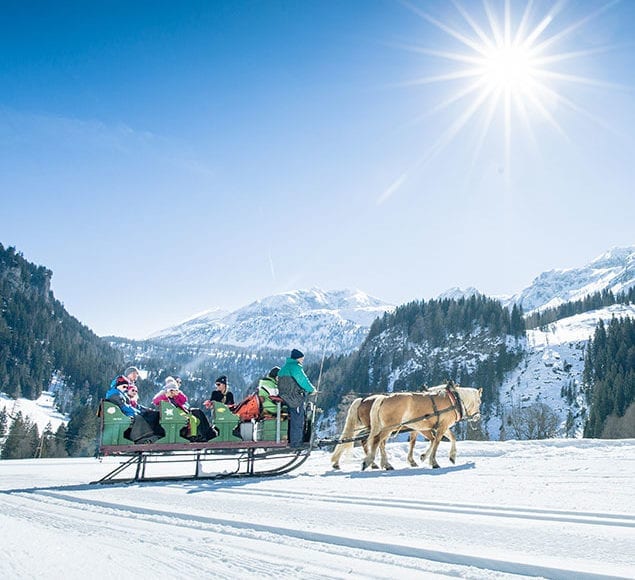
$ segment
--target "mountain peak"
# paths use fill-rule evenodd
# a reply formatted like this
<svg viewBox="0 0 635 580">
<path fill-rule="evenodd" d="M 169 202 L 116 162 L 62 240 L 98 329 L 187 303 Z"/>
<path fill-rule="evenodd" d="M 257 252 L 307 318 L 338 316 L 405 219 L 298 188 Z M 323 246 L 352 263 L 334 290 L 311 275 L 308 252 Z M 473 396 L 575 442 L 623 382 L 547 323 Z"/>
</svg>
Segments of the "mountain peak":
<svg viewBox="0 0 635 580">
<path fill-rule="evenodd" d="M 585 266 L 565 269 L 556 269 L 544 272 L 535 278 L 531 285 L 511 298 L 509 302 L 521 305 L 526 313 L 533 310 L 554 307 L 566 302 L 582 299 L 587 295 L 606 290 L 618 293 L 626 290 L 635 285 L 635 245 L 626 247 L 616 247 L 597 257 Z"/>
<path fill-rule="evenodd" d="M 447 299 L 452 300 L 458 300 L 462 298 L 469 298 L 473 296 L 479 296 L 482 294 L 475 288 L 470 286 L 465 289 L 461 289 L 460 287 L 453 287 L 448 289 L 443 292 L 437 296 L 438 300 L 443 300 Z"/>
<path fill-rule="evenodd" d="M 153 334 L 152 339 L 175 344 L 194 344 L 199 345 L 220 344 L 253 348 L 266 348 L 287 349 L 294 345 L 300 345 L 305 349 L 323 351 L 325 343 L 327 352 L 338 353 L 347 352 L 354 349 L 363 341 L 373 320 L 394 307 L 357 289 L 325 290 L 316 287 L 309 289 L 292 290 L 262 298 L 232 312 L 221 315 L 222 311 L 215 309 L 191 318 L 176 326 Z"/>
</svg>

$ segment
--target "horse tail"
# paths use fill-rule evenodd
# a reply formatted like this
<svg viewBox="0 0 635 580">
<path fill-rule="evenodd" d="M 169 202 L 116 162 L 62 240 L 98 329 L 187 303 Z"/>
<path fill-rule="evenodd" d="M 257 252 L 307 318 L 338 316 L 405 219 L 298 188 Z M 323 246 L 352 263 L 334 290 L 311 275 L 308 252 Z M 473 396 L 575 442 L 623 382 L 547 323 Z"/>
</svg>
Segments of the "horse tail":
<svg viewBox="0 0 635 580">
<path fill-rule="evenodd" d="M 381 396 L 376 399 L 371 408 L 370 417 L 370 426 L 369 443 L 373 444 L 372 443 L 372 438 L 378 435 L 382 431 L 383 427 L 380 420 L 380 414 L 381 406 L 387 397 Z"/>
<path fill-rule="evenodd" d="M 349 408 L 343 430 L 340 439 L 343 440 L 349 439 L 353 437 L 360 424 L 358 413 L 359 407 L 363 400 L 361 397 L 354 400 Z M 331 462 L 334 468 L 338 468 L 341 455 L 347 450 L 353 447 L 355 441 L 348 441 L 337 445 L 331 457 Z"/>
</svg>

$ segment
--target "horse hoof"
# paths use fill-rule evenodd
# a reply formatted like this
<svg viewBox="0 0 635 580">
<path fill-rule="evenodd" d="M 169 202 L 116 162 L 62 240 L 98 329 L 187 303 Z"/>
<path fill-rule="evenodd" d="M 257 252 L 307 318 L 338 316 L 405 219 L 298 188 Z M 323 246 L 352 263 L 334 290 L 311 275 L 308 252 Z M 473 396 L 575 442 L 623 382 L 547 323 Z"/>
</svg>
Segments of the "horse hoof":
<svg viewBox="0 0 635 580">
<path fill-rule="evenodd" d="M 379 469 L 379 467 L 376 463 L 372 463 L 370 467 L 372 468 L 370 469 Z"/>
<path fill-rule="evenodd" d="M 334 464 L 332 467 L 333 470 L 340 470 L 340 468 L 339 464 Z"/>
<path fill-rule="evenodd" d="M 455 460 L 456 462 L 455 458 L 450 458 L 451 463 L 454 464 L 455 464 Z"/>
<path fill-rule="evenodd" d="M 414 461 L 412 461 L 408 463 L 411 465 L 409 466 L 414 467 L 418 467 L 418 464 Z"/>
<path fill-rule="evenodd" d="M 362 471 L 366 470 L 366 469 L 368 466 L 365 461 L 364 463 L 363 461 L 362 466 Z"/>
<path fill-rule="evenodd" d="M 385 466 L 385 470 L 389 471 L 390 470 L 394 470 L 394 467 L 392 465 L 388 464 Z"/>
<path fill-rule="evenodd" d="M 433 464 L 432 467 L 434 469 L 440 468 L 440 465 L 438 464 Z"/>
</svg>

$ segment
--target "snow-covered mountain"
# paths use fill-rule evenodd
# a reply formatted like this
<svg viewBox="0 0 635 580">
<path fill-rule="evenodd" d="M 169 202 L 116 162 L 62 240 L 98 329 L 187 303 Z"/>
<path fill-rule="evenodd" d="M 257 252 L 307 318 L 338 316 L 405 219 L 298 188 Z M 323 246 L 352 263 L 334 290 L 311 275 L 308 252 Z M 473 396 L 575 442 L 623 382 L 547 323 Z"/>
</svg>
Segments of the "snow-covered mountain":
<svg viewBox="0 0 635 580">
<path fill-rule="evenodd" d="M 343 353 L 352 351 L 363 341 L 373 320 L 387 311 L 393 310 L 394 306 L 356 290 L 325 291 L 315 288 L 308 290 L 300 290 L 269 296 L 230 313 L 217 309 L 200 314 L 180 324 L 153 334 L 148 339 L 176 345 L 228 345 L 253 348 L 288 349 L 293 346 L 314 352 Z"/>
<path fill-rule="evenodd" d="M 590 294 L 605 290 L 609 290 L 614 293 L 618 293 L 628 289 L 635 285 L 635 246 L 620 248 L 615 248 L 598 257 L 586 266 L 567 269 L 557 269 L 544 272 L 537 277 L 530 286 L 503 302 L 521 306 L 526 313 L 536 309 L 555 307 L 566 302 L 579 300 Z"/>
</svg>

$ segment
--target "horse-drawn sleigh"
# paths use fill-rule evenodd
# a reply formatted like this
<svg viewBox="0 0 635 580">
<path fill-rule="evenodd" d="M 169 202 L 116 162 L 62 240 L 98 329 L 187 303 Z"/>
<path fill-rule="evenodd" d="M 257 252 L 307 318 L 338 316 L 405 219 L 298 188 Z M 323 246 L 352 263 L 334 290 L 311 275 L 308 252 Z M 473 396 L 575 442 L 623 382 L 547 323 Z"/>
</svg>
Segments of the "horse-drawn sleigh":
<svg viewBox="0 0 635 580">
<path fill-rule="evenodd" d="M 309 457 L 312 444 L 314 413 L 307 413 L 305 427 L 305 445 L 300 448 L 290 448 L 287 435 L 288 421 L 279 402 L 275 416 L 257 416 L 247 422 L 223 403 L 214 402 L 212 410 L 212 422 L 218 435 L 209 441 L 192 441 L 185 437 L 190 418 L 188 413 L 162 401 L 159 411 L 160 425 L 165 434 L 156 441 L 136 444 L 127 438 L 131 424 L 131 418 L 125 415 L 118 406 L 107 401 L 102 401 L 100 409 L 100 431 L 97 457 L 114 456 L 126 459 L 95 484 L 165 480 L 210 479 L 233 477 L 275 475 L 285 473 L 299 466 Z"/>
</svg>

